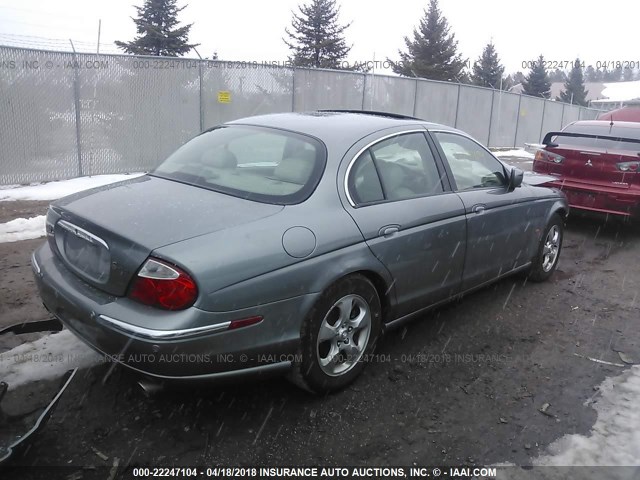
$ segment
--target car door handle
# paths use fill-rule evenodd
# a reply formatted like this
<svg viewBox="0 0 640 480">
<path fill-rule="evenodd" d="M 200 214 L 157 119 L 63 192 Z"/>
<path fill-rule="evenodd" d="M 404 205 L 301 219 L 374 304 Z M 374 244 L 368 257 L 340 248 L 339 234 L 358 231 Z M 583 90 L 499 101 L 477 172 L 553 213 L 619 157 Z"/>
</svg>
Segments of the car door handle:
<svg viewBox="0 0 640 480">
<path fill-rule="evenodd" d="M 472 212 L 476 214 L 481 214 L 485 211 L 486 207 L 486 205 L 482 204 L 477 204 L 472 207 Z"/>
<path fill-rule="evenodd" d="M 401 226 L 397 225 L 390 225 L 388 226 L 382 227 L 379 231 L 379 236 L 387 238 L 392 236 L 399 232 Z"/>
</svg>

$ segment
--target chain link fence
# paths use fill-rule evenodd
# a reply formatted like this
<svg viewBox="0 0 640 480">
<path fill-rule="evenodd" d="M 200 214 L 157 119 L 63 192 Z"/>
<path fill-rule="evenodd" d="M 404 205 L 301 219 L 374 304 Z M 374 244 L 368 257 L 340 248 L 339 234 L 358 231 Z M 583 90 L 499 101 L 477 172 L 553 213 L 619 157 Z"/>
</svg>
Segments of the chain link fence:
<svg viewBox="0 0 640 480">
<path fill-rule="evenodd" d="M 483 88 L 433 81 L 340 71 L 290 68 L 252 62 L 233 62 L 120 55 L 79 54 L 6 47 L 0 47 L 0 185 L 55 180 L 87 175 L 144 171 L 154 168 L 180 145 L 203 130 L 227 121 L 257 114 L 324 109 L 378 110 L 408 115 L 460 128 L 489 147 L 520 147 L 526 142 L 538 143 L 547 131 L 556 130 L 575 120 L 597 118 L 597 110 Z"/>
</svg>

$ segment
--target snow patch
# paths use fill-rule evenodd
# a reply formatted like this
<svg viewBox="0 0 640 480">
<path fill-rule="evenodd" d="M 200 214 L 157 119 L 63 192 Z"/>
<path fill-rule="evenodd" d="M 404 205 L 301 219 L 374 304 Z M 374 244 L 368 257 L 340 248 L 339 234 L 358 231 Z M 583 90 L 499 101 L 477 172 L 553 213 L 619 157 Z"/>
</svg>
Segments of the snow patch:
<svg viewBox="0 0 640 480">
<path fill-rule="evenodd" d="M 45 225 L 46 221 L 46 216 L 43 215 L 29 218 L 20 218 L 12 220 L 6 223 L 0 224 L 0 243 L 5 243 L 38 238 L 46 235 Z"/>
<path fill-rule="evenodd" d="M 60 331 L 34 341 L 19 346 L 7 352 L 0 354 L 0 380 L 6 382 L 11 390 L 21 385 L 45 379 L 53 379 L 61 376 L 67 371 L 76 367 L 81 368 L 92 366 L 103 360 L 103 356 L 95 352 L 83 343 L 68 330 Z"/>
<path fill-rule="evenodd" d="M 104 175 L 81 177 L 68 180 L 59 181 L 36 184 L 25 186 L 18 185 L 4 186 L 0 187 L 0 201 L 31 200 L 39 200 L 41 201 L 58 199 L 84 190 L 138 177 L 146 173 L 137 172 L 137 173 L 124 174 Z"/>
<path fill-rule="evenodd" d="M 534 159 L 535 155 L 523 149 L 510 149 L 512 150 L 492 151 L 493 155 L 497 157 L 511 157 L 526 158 L 532 160 Z"/>
<path fill-rule="evenodd" d="M 640 459 L 640 397 L 640 365 L 636 365 L 617 377 L 606 379 L 600 387 L 601 396 L 591 403 L 597 412 L 597 420 L 589 436 L 574 434 L 565 436 L 550 445 L 548 454 L 534 459 L 533 465 L 545 466 L 637 466 Z"/>
</svg>

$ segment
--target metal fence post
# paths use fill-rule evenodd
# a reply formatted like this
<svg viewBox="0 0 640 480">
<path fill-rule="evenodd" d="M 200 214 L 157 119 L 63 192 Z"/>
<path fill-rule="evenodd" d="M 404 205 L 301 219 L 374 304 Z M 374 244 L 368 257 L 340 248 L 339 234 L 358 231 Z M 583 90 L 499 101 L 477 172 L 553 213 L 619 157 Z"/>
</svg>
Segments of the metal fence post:
<svg viewBox="0 0 640 480">
<path fill-rule="evenodd" d="M 563 103 L 562 106 L 561 124 L 561 130 L 564 126 L 564 122 L 565 108 L 566 104 Z"/>
<path fill-rule="evenodd" d="M 204 114 L 205 110 L 203 90 L 203 62 L 207 60 L 200 59 L 199 62 L 199 102 L 200 106 L 199 113 L 199 119 L 200 131 L 203 132 L 204 130 Z"/>
<path fill-rule="evenodd" d="M 364 73 L 363 93 L 362 98 L 361 110 L 365 110 L 366 91 L 367 87 L 367 82 L 368 74 Z"/>
<path fill-rule="evenodd" d="M 417 110 L 418 96 L 418 89 L 419 81 L 416 77 L 414 81 L 415 85 L 414 97 L 413 108 L 413 117 L 416 117 Z"/>
<path fill-rule="evenodd" d="M 80 97 L 79 70 L 77 62 L 77 57 L 73 42 L 69 39 L 73 51 L 74 73 L 74 101 L 75 113 L 76 135 L 77 156 L 78 166 L 78 177 L 83 176 L 81 140 L 81 126 L 80 103 Z"/>
<path fill-rule="evenodd" d="M 494 105 L 495 93 L 495 89 L 493 89 L 492 92 L 491 106 L 490 113 L 489 124 L 487 141 L 486 145 L 489 146 L 490 141 L 491 137 L 491 133 L 493 118 Z"/>
<path fill-rule="evenodd" d="M 543 110 L 541 118 L 540 133 L 539 137 L 539 141 L 542 139 L 544 123 L 545 115 L 547 100 L 544 100 L 543 103 Z"/>
<path fill-rule="evenodd" d="M 295 99 L 296 91 L 295 86 L 296 70 L 295 66 L 291 68 L 292 72 L 292 97 L 291 112 L 295 112 Z"/>
<path fill-rule="evenodd" d="M 521 102 L 522 98 L 522 94 L 520 94 L 519 97 L 517 112 L 516 123 L 515 133 L 514 134 L 513 147 L 516 148 L 517 144 L 517 137 L 519 124 L 520 116 Z"/>
<path fill-rule="evenodd" d="M 454 124 L 454 128 L 457 128 L 458 120 L 458 116 L 460 100 L 461 84 L 458 84 L 458 88 L 456 106 L 455 117 Z"/>
</svg>

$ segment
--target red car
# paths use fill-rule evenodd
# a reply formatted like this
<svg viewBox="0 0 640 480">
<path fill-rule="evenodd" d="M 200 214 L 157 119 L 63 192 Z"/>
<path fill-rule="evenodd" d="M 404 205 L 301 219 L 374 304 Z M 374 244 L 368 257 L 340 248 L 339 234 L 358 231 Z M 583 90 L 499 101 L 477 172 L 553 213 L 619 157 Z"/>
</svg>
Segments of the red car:
<svg viewBox="0 0 640 480">
<path fill-rule="evenodd" d="M 565 193 L 572 208 L 630 217 L 640 218 L 640 122 L 576 121 L 559 132 L 548 132 L 544 138 L 543 147 L 536 152 L 533 168 L 534 172 L 558 177 L 547 184 L 561 189 Z"/>
<path fill-rule="evenodd" d="M 634 105 L 632 106 L 627 106 L 614 110 L 602 114 L 596 119 L 601 120 L 611 121 L 640 122 L 640 105 Z"/>
</svg>

